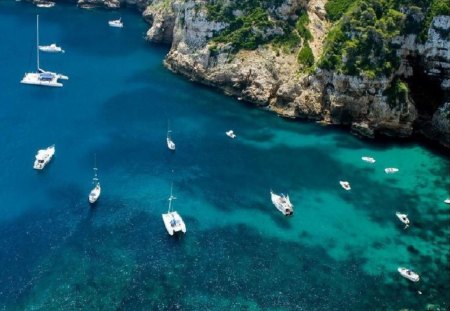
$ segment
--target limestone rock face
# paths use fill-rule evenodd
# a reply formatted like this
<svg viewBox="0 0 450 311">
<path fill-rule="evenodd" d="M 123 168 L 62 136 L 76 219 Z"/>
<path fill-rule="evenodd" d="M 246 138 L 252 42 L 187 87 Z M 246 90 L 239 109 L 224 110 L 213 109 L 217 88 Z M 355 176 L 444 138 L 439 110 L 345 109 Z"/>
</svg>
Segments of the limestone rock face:
<svg viewBox="0 0 450 311">
<path fill-rule="evenodd" d="M 432 24 L 428 32 L 428 38 L 423 48 L 423 56 L 427 74 L 431 76 L 442 77 L 441 87 L 448 92 L 450 88 L 450 16 L 438 16 L 433 19 Z"/>
<path fill-rule="evenodd" d="M 175 21 L 175 15 L 171 3 L 167 1 L 155 0 L 150 4 L 148 5 L 143 13 L 144 18 L 152 27 L 147 31 L 146 38 L 148 40 L 155 43 L 163 43 L 170 44 L 173 39 L 173 33 Z"/>
<path fill-rule="evenodd" d="M 241 51 L 234 55 L 230 52 L 230 47 L 225 44 L 212 44 L 210 40 L 215 32 L 224 28 L 228 25 L 208 20 L 204 1 L 200 0 L 173 1 L 175 19 L 172 46 L 164 64 L 171 70 L 186 76 L 192 80 L 221 88 L 227 93 L 261 106 L 267 106 L 278 114 L 288 117 L 297 117 L 320 120 L 326 123 L 349 125 L 356 134 L 373 138 L 377 133 L 385 135 L 403 137 L 411 136 L 419 119 L 419 114 L 412 99 L 408 97 L 402 102 L 392 105 L 385 94 L 394 77 L 379 79 L 342 75 L 317 69 L 314 73 L 300 75 L 296 55 L 286 54 L 269 46 L 262 46 L 252 51 Z M 427 43 L 420 45 L 415 36 L 396 39 L 401 47 L 398 52 L 403 61 L 397 74 L 407 77 L 414 73 L 407 59 L 411 56 L 420 57 L 428 75 L 440 79 L 442 88 L 448 91 L 450 84 L 449 72 L 450 68 L 449 36 L 450 16 L 439 16 L 434 19 L 430 28 Z M 288 19 L 300 8 L 307 8 L 308 4 L 300 1 L 288 0 L 274 10 L 278 17 Z M 445 123 L 441 113 L 436 112 L 433 117 L 434 131 L 440 131 L 438 137 L 444 137 Z"/>
</svg>

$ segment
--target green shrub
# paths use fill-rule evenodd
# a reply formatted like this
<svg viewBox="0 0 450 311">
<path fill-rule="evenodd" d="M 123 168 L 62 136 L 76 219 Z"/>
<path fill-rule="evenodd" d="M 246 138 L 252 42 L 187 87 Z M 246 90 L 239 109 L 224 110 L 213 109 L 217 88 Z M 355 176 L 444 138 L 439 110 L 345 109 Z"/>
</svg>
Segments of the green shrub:
<svg viewBox="0 0 450 311">
<path fill-rule="evenodd" d="M 347 11 L 351 4 L 355 2 L 355 0 L 329 0 L 325 5 L 325 9 L 327 13 L 328 18 L 332 21 L 336 21 L 341 18 L 343 14 Z"/>
<path fill-rule="evenodd" d="M 306 41 L 313 39 L 312 35 L 307 27 L 309 23 L 309 19 L 308 15 L 306 11 L 303 11 L 301 15 L 299 17 L 295 25 L 295 27 L 300 37 L 304 39 Z"/>
<path fill-rule="evenodd" d="M 300 51 L 298 55 L 298 63 L 304 67 L 310 67 L 314 65 L 314 56 L 312 52 L 312 50 L 307 42 L 305 44 Z"/>
</svg>

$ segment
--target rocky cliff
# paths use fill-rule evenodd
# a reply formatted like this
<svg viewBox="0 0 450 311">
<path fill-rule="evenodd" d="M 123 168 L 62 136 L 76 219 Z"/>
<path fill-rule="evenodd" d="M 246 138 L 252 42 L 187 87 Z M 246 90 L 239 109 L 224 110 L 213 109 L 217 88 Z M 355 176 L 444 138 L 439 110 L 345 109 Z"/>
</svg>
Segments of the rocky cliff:
<svg viewBox="0 0 450 311">
<path fill-rule="evenodd" d="M 317 68 L 308 72 L 301 71 L 295 54 L 287 53 L 271 44 L 264 44 L 253 50 L 243 50 L 233 53 L 227 44 L 213 44 L 213 35 L 225 28 L 226 24 L 208 19 L 208 13 L 205 5 L 206 1 L 191 1 L 174 1 L 167 15 L 173 28 L 172 47 L 165 60 L 166 66 L 171 70 L 186 76 L 192 80 L 223 89 L 225 92 L 261 106 L 266 106 L 281 115 L 295 118 L 299 117 L 317 120 L 327 123 L 349 125 L 354 133 L 365 136 L 373 137 L 378 134 L 401 137 L 408 137 L 417 132 L 423 133 L 429 138 L 438 140 L 445 146 L 450 147 L 450 137 L 448 92 L 450 84 L 450 16 L 437 16 L 433 18 L 425 43 L 420 43 L 416 35 L 398 36 L 393 39 L 398 48 L 397 54 L 401 60 L 400 65 L 392 74 L 379 78 L 367 77 L 363 75 L 350 75 Z M 298 1 L 283 1 L 276 14 L 284 15 L 286 19 L 291 18 L 299 8 L 304 8 L 316 23 L 310 26 L 322 30 L 327 28 L 322 2 L 316 2 L 312 5 Z M 415 74 L 420 81 L 411 82 L 412 88 L 418 88 L 401 97 L 392 100 L 388 94 L 398 76 L 408 81 Z M 422 89 L 433 83 L 439 85 L 441 95 L 434 99 L 433 107 L 428 107 L 427 98 L 415 96 L 416 92 L 426 94 L 430 91 Z M 320 53 L 324 38 L 322 34 L 322 41 L 314 42 L 315 52 Z M 150 31 L 154 37 L 153 31 L 158 30 L 152 27 Z M 311 28 L 313 35 L 318 32 Z"/>
</svg>

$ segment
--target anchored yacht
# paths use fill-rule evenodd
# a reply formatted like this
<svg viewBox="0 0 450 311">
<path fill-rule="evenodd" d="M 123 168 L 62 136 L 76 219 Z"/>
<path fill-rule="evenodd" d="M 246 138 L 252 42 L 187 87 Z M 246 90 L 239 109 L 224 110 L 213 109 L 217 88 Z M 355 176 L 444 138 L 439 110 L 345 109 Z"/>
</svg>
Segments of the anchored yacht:
<svg viewBox="0 0 450 311">
<path fill-rule="evenodd" d="M 399 266 L 398 271 L 404 278 L 410 279 L 409 280 L 414 282 L 418 282 L 420 279 L 419 275 L 413 271 L 409 269 L 401 267 L 400 268 Z"/>
<path fill-rule="evenodd" d="M 234 139 L 236 136 L 236 135 L 233 130 L 228 130 L 230 131 L 226 131 L 226 135 L 229 137 Z"/>
<path fill-rule="evenodd" d="M 65 53 L 65 52 L 62 48 L 58 46 L 54 43 L 51 44 L 46 46 L 38 46 L 40 51 L 44 52 L 53 53 Z"/>
<path fill-rule="evenodd" d="M 272 190 L 270 191 L 272 203 L 274 204 L 276 208 L 286 216 L 294 215 L 293 214 L 293 204 L 291 203 L 288 195 L 286 196 L 283 194 L 279 194 L 281 195 L 275 194 Z"/>
<path fill-rule="evenodd" d="M 38 150 L 38 151 L 35 157 L 35 161 L 33 167 L 33 168 L 38 170 L 42 170 L 52 158 L 55 153 L 55 145 L 53 145 L 45 149 Z"/>
<path fill-rule="evenodd" d="M 396 212 L 396 215 L 399 220 L 403 223 L 405 224 L 405 228 L 404 229 L 408 228 L 410 223 L 410 221 L 407 216 L 407 214 L 399 213 L 401 212 Z"/>
<path fill-rule="evenodd" d="M 388 174 L 392 174 L 397 172 L 400 170 L 397 168 L 385 168 L 385 173 Z"/>
<path fill-rule="evenodd" d="M 172 184 L 171 189 L 171 193 L 169 199 L 169 205 L 168 212 L 164 214 L 162 214 L 162 218 L 166 229 L 170 236 L 175 235 L 173 234 L 177 232 L 181 232 L 186 233 L 186 227 L 184 222 L 180 215 L 175 211 L 173 210 L 172 205 L 172 200 L 176 199 L 177 198 L 172 195 L 173 186 Z"/>
<path fill-rule="evenodd" d="M 361 158 L 363 161 L 367 162 L 372 164 L 376 162 L 376 160 L 372 157 L 365 156 Z"/>
<path fill-rule="evenodd" d="M 94 169 L 93 167 L 94 172 L 94 176 L 92 182 L 94 186 L 89 195 L 89 201 L 92 205 L 93 204 L 97 201 L 100 196 L 101 192 L 101 188 L 97 172 L 98 172 L 98 168 L 96 166 L 96 160 L 95 158 Z"/>
<path fill-rule="evenodd" d="M 342 187 L 343 188 L 348 191 L 349 190 L 351 190 L 351 187 L 349 182 L 345 181 L 341 181 L 339 182 Z"/>
<path fill-rule="evenodd" d="M 167 135 L 166 139 L 168 148 L 173 151 L 176 149 L 175 143 L 173 141 L 171 137 L 171 132 L 173 132 L 169 129 L 169 125 L 168 128 Z"/>
</svg>

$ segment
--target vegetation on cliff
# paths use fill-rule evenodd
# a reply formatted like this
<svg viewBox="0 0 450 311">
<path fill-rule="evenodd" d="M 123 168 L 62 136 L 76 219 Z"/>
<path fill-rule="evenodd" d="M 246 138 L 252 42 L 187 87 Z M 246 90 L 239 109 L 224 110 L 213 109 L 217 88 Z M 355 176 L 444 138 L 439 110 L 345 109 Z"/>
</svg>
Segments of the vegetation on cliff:
<svg viewBox="0 0 450 311">
<path fill-rule="evenodd" d="M 291 18 L 285 18 L 278 16 L 276 10 L 285 0 L 264 0 L 232 1 L 216 0 L 206 5 L 209 20 L 211 20 L 227 23 L 227 27 L 214 35 L 213 42 L 230 44 L 232 51 L 236 52 L 242 49 L 252 50 L 263 44 L 271 43 L 282 48 L 287 52 L 292 52 L 299 48 L 303 43 L 313 38 L 307 27 L 309 20 L 305 10 L 299 10 L 292 14 Z"/>
<path fill-rule="evenodd" d="M 399 67 L 399 58 L 396 54 L 397 47 L 392 40 L 398 35 L 415 34 L 423 40 L 426 38 L 427 30 L 434 16 L 450 14 L 450 2 L 446 0 L 328 0 L 325 6 L 327 17 L 333 24 L 325 42 L 324 51 L 318 63 L 319 67 L 350 75 L 361 75 L 371 78 L 383 76 L 389 76 Z M 219 43 L 230 45 L 232 53 L 243 49 L 252 50 L 263 44 L 272 44 L 283 49 L 285 53 L 298 53 L 298 60 L 300 67 L 309 68 L 313 66 L 315 62 L 312 51 L 308 42 L 313 38 L 308 28 L 309 19 L 304 7 L 299 7 L 287 16 L 281 16 L 277 9 L 287 1 L 283 0 L 250 0 L 246 1 L 230 0 L 213 0 L 206 5 L 209 20 L 224 22 L 228 26 L 219 32 L 215 33 L 212 41 L 217 44 L 211 45 L 215 49 Z"/>
<path fill-rule="evenodd" d="M 397 35 L 415 34 L 424 39 L 432 18 L 437 15 L 450 15 L 450 5 L 448 0 L 361 0 L 357 1 L 339 0 L 330 0 L 326 6 L 328 16 L 335 23 L 326 40 L 325 50 L 319 65 L 323 68 L 351 75 L 363 75 L 369 78 L 391 75 L 399 65 L 399 59 L 395 52 L 397 47 L 391 41 Z"/>
</svg>

